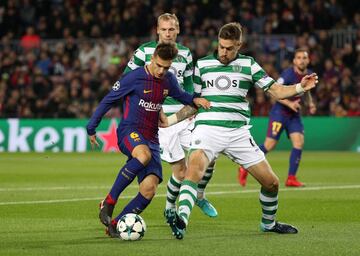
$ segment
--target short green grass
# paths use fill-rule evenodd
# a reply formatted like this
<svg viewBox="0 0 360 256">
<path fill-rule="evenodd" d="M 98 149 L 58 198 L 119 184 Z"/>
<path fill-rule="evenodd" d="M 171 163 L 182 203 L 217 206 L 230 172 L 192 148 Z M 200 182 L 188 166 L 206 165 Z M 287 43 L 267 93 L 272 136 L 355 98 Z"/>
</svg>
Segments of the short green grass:
<svg viewBox="0 0 360 256">
<path fill-rule="evenodd" d="M 219 217 L 212 219 L 203 215 L 198 208 L 194 209 L 185 238 L 179 241 L 172 237 L 169 227 L 165 225 L 162 213 L 165 202 L 165 184 L 170 174 L 169 166 L 164 164 L 164 183 L 159 186 L 158 194 L 142 215 L 147 224 L 148 229 L 143 240 L 136 242 L 126 242 L 106 237 L 102 226 L 98 220 L 98 203 L 106 194 L 125 159 L 118 153 L 109 154 L 97 153 L 78 154 L 54 153 L 35 154 L 31 153 L 16 154 L 0 153 L 0 255 L 170 255 L 338 255 L 360 255 L 360 159 L 359 154 L 347 152 L 305 152 L 298 177 L 308 185 L 303 189 L 285 188 L 282 184 L 279 196 L 278 220 L 296 225 L 300 231 L 297 235 L 264 234 L 259 231 L 260 207 L 258 200 L 259 186 L 250 176 L 248 186 L 244 189 L 237 184 L 237 166 L 225 157 L 221 157 L 218 161 L 216 171 L 207 189 L 207 196 L 219 211 Z M 287 172 L 288 152 L 273 152 L 267 156 L 283 185 Z M 135 181 L 125 192 L 116 209 L 118 211 L 138 192 Z"/>
</svg>

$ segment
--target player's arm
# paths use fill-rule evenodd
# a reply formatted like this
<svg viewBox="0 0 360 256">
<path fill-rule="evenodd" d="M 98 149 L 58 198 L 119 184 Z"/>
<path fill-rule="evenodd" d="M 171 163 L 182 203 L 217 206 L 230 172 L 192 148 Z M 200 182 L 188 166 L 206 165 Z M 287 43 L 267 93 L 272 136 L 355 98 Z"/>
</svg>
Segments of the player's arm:
<svg viewBox="0 0 360 256">
<path fill-rule="evenodd" d="M 305 93 L 306 98 L 309 109 L 310 114 L 313 114 L 311 115 L 315 114 L 317 109 L 315 104 L 312 98 L 311 92 L 309 91 Z"/>
<path fill-rule="evenodd" d="M 277 100 L 281 99 L 285 99 L 293 96 L 302 94 L 310 90 L 315 87 L 318 82 L 318 78 L 316 73 L 312 73 L 312 74 L 304 76 L 301 81 L 300 83 L 292 85 L 286 86 L 284 86 L 276 82 L 271 85 L 272 86 L 268 88 L 267 92 L 268 92 Z"/>
<path fill-rule="evenodd" d="M 132 77 L 129 75 L 127 75 L 113 85 L 112 90 L 102 99 L 89 121 L 86 127 L 90 142 L 92 147 L 99 145 L 96 140 L 96 129 L 101 121 L 102 117 L 117 103 L 118 103 L 121 98 L 132 90 L 131 86 Z"/>
<path fill-rule="evenodd" d="M 139 47 L 134 53 L 132 57 L 129 61 L 123 73 L 124 74 L 126 74 L 131 71 L 136 69 L 137 68 L 145 65 L 145 52 L 143 52 Z"/>
<path fill-rule="evenodd" d="M 297 112 L 301 109 L 300 100 L 300 99 L 293 101 L 291 101 L 287 99 L 280 99 L 282 100 L 277 100 L 277 101 L 290 109 L 295 112 Z"/>
</svg>

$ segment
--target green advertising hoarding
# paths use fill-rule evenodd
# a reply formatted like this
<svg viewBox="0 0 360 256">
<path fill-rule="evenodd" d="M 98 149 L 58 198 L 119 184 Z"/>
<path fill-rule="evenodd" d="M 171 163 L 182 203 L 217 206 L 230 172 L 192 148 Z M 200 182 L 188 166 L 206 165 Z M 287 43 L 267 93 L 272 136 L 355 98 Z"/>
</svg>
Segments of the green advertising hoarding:
<svg viewBox="0 0 360 256">
<path fill-rule="evenodd" d="M 46 151 L 57 152 L 85 152 L 91 150 L 88 140 L 85 127 L 88 120 L 83 119 L 0 119 L 0 152 L 42 152 Z M 360 118 L 342 118 L 320 117 L 307 117 L 303 119 L 305 130 L 305 150 L 350 150 L 360 152 Z M 116 130 L 118 120 L 103 119 L 97 131 L 101 147 L 99 150 L 106 152 L 113 151 L 118 151 L 117 147 Z M 267 117 L 252 118 L 252 123 L 251 133 L 258 144 L 262 143 L 266 135 L 268 119 Z M 284 133 L 277 147 L 280 150 L 286 150 L 292 148 Z"/>
</svg>

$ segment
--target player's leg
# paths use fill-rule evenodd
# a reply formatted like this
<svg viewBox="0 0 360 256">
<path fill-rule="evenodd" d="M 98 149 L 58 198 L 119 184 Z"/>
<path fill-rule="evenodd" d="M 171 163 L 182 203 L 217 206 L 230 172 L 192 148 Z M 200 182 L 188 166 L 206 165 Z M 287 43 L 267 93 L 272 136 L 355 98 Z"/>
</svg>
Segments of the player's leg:
<svg viewBox="0 0 360 256">
<path fill-rule="evenodd" d="M 303 125 L 299 116 L 298 117 L 294 117 L 289 120 L 289 125 L 288 123 L 287 131 L 293 147 L 290 154 L 289 162 L 288 177 L 285 183 L 286 186 L 299 187 L 303 186 L 305 185 L 301 182 L 297 180 L 296 176 L 299 166 L 301 159 L 302 151 L 304 144 L 304 129 Z"/>
<path fill-rule="evenodd" d="M 209 163 L 209 161 L 203 150 L 197 149 L 190 153 L 188 161 L 188 169 L 184 180 L 182 184 L 180 189 L 179 204 L 179 209 L 178 213 L 187 226 L 189 219 L 190 215 L 194 205 L 197 199 L 197 195 L 198 183 L 202 178 Z"/>
<path fill-rule="evenodd" d="M 167 193 L 164 214 L 167 224 L 171 222 L 176 211 L 176 201 L 178 197 L 181 184 L 185 176 L 186 168 L 185 154 L 181 144 L 180 134 L 182 133 L 182 130 L 186 129 L 186 124 L 184 120 L 183 122 L 167 128 L 159 128 L 159 138 L 161 149 L 161 160 L 168 162 L 171 166 L 172 174 L 169 179 L 167 183 Z"/>
<path fill-rule="evenodd" d="M 254 142 L 249 130 L 240 128 L 239 130 L 234 132 L 232 140 L 223 152 L 237 163 L 245 167 L 249 172 L 261 185 L 260 200 L 262 211 L 261 229 L 264 231 L 272 231 L 280 233 L 293 233 L 298 230 L 287 224 L 278 224 L 275 220 L 275 218 L 278 206 L 278 195 L 279 179 L 272 170 L 266 159 L 264 154 Z"/>
<path fill-rule="evenodd" d="M 266 160 L 261 161 L 261 162 L 251 166 L 248 169 L 251 175 L 261 184 L 260 197 L 259 197 L 262 210 L 262 217 L 261 221 L 260 228 L 263 232 L 273 232 L 285 234 L 294 234 L 298 232 L 297 228 L 291 225 L 283 223 L 277 222 L 275 218 L 278 207 L 278 195 L 279 179 L 272 170 L 269 164 Z"/>
<path fill-rule="evenodd" d="M 216 209 L 208 200 L 205 196 L 205 189 L 211 178 L 215 169 L 215 162 L 213 162 L 207 168 L 204 175 L 200 181 L 198 185 L 198 191 L 196 204 L 201 210 L 204 214 L 210 217 L 216 217 L 218 214 Z M 182 148 L 186 151 L 189 151 L 190 147 L 191 137 L 191 132 L 194 128 L 194 120 L 188 120 L 190 119 L 182 121 L 182 126 L 177 134 Z"/>
<path fill-rule="evenodd" d="M 305 185 L 303 183 L 297 180 L 296 176 L 299 166 L 301 159 L 302 151 L 304 143 L 304 136 L 303 134 L 298 132 L 294 132 L 289 135 L 290 139 L 292 143 L 293 147 L 291 151 L 289 162 L 288 178 L 287 179 L 285 185 L 288 186 L 300 187 Z"/>
<path fill-rule="evenodd" d="M 110 223 L 114 207 L 120 194 L 133 180 L 137 175 L 149 162 L 152 156 L 149 148 L 146 141 L 141 134 L 135 132 L 131 132 L 121 139 L 119 143 L 119 147 L 122 152 L 127 155 L 129 160 L 127 162 L 120 170 L 110 191 L 104 200 L 100 204 L 100 210 L 99 217 L 101 222 L 107 227 Z"/>
<path fill-rule="evenodd" d="M 215 170 L 215 161 L 214 161 L 210 163 L 205 172 L 204 175 L 200 181 L 199 180 L 197 191 L 197 198 L 196 205 L 201 209 L 203 213 L 210 217 L 217 217 L 218 213 L 216 209 L 208 200 L 205 196 L 205 189 L 207 185 L 211 179 L 213 174 Z"/>
<path fill-rule="evenodd" d="M 284 125 L 283 118 L 272 114 L 269 119 L 268 127 L 267 131 L 267 135 L 263 144 L 259 145 L 259 147 L 264 154 L 266 154 L 275 148 L 281 135 L 281 134 L 284 129 Z M 246 186 L 248 171 L 242 166 L 239 167 L 238 176 L 238 181 L 242 186 Z"/>
<path fill-rule="evenodd" d="M 137 195 L 125 206 L 119 215 L 112 220 L 108 228 L 107 232 L 110 237 L 118 237 L 118 233 L 116 229 L 117 224 L 121 217 L 128 213 L 141 214 L 146 208 L 150 203 L 156 192 L 159 182 L 159 178 L 155 175 L 151 174 L 146 176 L 144 180 L 139 184 L 139 191 Z"/>
</svg>

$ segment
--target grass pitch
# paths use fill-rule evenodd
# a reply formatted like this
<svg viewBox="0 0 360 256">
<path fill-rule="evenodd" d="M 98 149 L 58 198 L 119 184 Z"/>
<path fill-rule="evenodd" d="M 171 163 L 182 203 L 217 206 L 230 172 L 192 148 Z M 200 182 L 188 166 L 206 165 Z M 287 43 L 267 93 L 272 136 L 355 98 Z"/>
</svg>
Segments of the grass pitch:
<svg viewBox="0 0 360 256">
<path fill-rule="evenodd" d="M 237 166 L 225 157 L 218 159 L 216 171 L 207 189 L 207 197 L 217 208 L 220 216 L 212 219 L 203 215 L 195 206 L 185 238 L 180 241 L 174 239 L 162 215 L 165 202 L 165 185 L 170 173 L 169 165 L 164 164 L 164 181 L 159 187 L 157 195 L 142 215 L 146 222 L 148 229 L 142 241 L 128 242 L 108 238 L 104 233 L 104 229 L 98 219 L 98 203 L 107 193 L 120 167 L 126 159 L 118 153 L 110 154 L 97 153 L 77 154 L 62 153 L 26 154 L 0 153 L 0 255 L 171 255 L 355 255 L 360 255 L 360 154 L 347 152 L 304 152 L 298 176 L 307 186 L 301 189 L 287 188 L 283 186 L 287 171 L 289 152 L 273 152 L 268 155 L 268 159 L 281 181 L 279 200 L 278 220 L 290 223 L 298 227 L 300 232 L 296 235 L 282 235 L 259 232 L 259 225 L 261 212 L 258 200 L 259 186 L 251 176 L 246 188 L 240 187 L 237 182 Z M 125 192 L 114 212 L 118 212 L 138 191 L 135 181 Z"/>
</svg>

